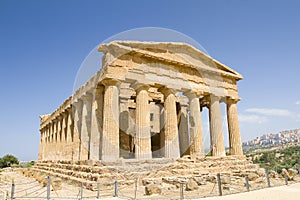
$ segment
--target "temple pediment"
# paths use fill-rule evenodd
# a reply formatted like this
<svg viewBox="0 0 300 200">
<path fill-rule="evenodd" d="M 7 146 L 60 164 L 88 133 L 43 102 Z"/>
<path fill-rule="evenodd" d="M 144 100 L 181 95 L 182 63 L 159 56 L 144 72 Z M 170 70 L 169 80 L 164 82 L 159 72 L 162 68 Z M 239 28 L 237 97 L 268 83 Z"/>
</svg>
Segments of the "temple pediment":
<svg viewBox="0 0 300 200">
<path fill-rule="evenodd" d="M 102 70 L 101 76 L 119 80 L 123 82 L 131 83 L 136 81 L 153 86 L 158 85 L 168 85 L 168 87 L 179 91 L 187 91 L 191 90 L 203 93 L 211 93 L 215 95 L 224 97 L 229 96 L 238 99 L 236 82 L 243 77 L 237 72 L 225 65 L 210 57 L 204 53 L 190 45 L 185 43 L 163 42 L 149 42 L 127 41 L 114 41 L 107 44 L 103 44 L 99 46 L 98 50 L 104 53 Z"/>
<path fill-rule="evenodd" d="M 128 41 L 114 41 L 107 44 L 103 44 L 99 46 L 98 50 L 106 54 L 106 63 L 111 64 L 125 55 L 130 55 L 134 57 L 140 57 L 155 60 L 158 62 L 169 63 L 169 64 L 183 67 L 188 68 L 193 68 L 202 72 L 205 73 L 217 74 L 237 80 L 242 80 L 242 75 L 237 72 L 224 64 L 212 58 L 206 54 L 190 45 L 185 43 L 171 42 L 150 42 Z"/>
</svg>

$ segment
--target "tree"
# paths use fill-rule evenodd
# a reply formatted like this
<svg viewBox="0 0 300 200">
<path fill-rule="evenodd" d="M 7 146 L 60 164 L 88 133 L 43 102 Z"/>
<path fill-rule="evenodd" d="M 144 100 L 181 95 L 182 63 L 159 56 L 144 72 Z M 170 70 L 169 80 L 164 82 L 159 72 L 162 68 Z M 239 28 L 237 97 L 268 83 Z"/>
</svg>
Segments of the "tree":
<svg viewBox="0 0 300 200">
<path fill-rule="evenodd" d="M 11 165 L 15 164 L 19 164 L 19 160 L 14 156 L 9 154 L 5 155 L 4 157 L 0 158 L 0 168 L 10 167 Z"/>
</svg>

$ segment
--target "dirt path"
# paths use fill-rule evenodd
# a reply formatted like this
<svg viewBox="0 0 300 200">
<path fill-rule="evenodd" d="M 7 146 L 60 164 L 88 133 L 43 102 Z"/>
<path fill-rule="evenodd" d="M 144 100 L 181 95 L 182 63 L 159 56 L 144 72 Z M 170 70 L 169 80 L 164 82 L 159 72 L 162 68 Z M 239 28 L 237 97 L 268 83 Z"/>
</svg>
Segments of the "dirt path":
<svg viewBox="0 0 300 200">
<path fill-rule="evenodd" d="M 300 198 L 300 183 L 296 183 L 296 184 L 286 186 L 282 186 L 269 188 L 253 191 L 244 193 L 234 194 L 226 196 L 220 197 L 210 197 L 205 199 L 208 200 L 299 200 Z"/>
</svg>

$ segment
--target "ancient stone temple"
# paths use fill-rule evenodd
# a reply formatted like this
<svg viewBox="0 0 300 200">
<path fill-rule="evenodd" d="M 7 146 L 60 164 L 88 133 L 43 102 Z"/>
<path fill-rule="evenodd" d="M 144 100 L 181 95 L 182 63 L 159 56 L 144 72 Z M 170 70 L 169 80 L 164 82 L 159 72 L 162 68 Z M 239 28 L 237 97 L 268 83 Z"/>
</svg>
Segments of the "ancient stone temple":
<svg viewBox="0 0 300 200">
<path fill-rule="evenodd" d="M 204 157 L 204 145 L 201 113 L 203 109 L 209 109 L 211 155 L 217 157 L 225 156 L 225 149 L 220 104 L 225 103 L 227 107 L 227 116 L 229 136 L 229 150 L 231 155 L 243 155 L 242 146 L 238 121 L 237 104 L 239 100 L 237 82 L 242 79 L 241 75 L 227 66 L 217 61 L 189 44 L 181 43 L 159 42 L 114 41 L 99 46 L 98 51 L 103 52 L 102 67 L 99 65 L 99 71 L 81 87 L 56 110 L 51 114 L 41 116 L 40 133 L 40 145 L 38 159 L 42 161 L 73 160 L 101 160 L 105 162 L 112 162 L 122 159 L 135 159 L 140 160 L 160 158 L 166 158 L 177 159 L 184 155 L 190 155 L 196 157 Z"/>
</svg>

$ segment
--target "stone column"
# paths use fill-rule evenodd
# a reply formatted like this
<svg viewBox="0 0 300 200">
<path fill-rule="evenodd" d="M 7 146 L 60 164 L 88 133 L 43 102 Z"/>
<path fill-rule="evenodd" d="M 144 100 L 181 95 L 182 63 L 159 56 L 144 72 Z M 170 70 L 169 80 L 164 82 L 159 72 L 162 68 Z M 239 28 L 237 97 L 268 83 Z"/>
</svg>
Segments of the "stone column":
<svg viewBox="0 0 300 200">
<path fill-rule="evenodd" d="M 46 160 L 46 155 L 48 142 L 47 139 L 48 139 L 47 135 L 48 137 L 48 129 L 46 125 L 45 128 L 44 135 L 43 142 L 44 140 L 43 153 L 43 160 Z"/>
<path fill-rule="evenodd" d="M 152 157 L 151 144 L 150 121 L 150 109 L 148 101 L 149 100 L 148 93 L 149 86 L 145 85 L 137 84 L 133 86 L 136 90 L 136 128 L 135 149 L 135 158 L 140 160 L 143 159 L 151 159 Z"/>
<path fill-rule="evenodd" d="M 72 115 L 72 111 L 71 109 L 67 109 L 66 116 L 66 159 L 69 160 L 73 160 L 73 152 L 72 150 L 73 140 L 74 134 L 73 136 L 74 125 Z"/>
<path fill-rule="evenodd" d="M 80 160 L 89 160 L 90 144 L 91 125 L 91 117 L 92 99 L 92 95 L 88 93 L 82 97 L 83 102 L 82 115 L 82 119 L 81 117 L 82 122 L 81 129 L 81 134 L 80 153 Z"/>
<path fill-rule="evenodd" d="M 190 155 L 190 140 L 188 127 L 188 104 L 187 101 L 185 105 L 185 103 L 180 105 L 180 119 L 178 131 L 179 133 L 179 137 L 180 153 L 181 157 L 183 155 Z"/>
<path fill-rule="evenodd" d="M 72 150 L 73 152 L 73 159 L 76 160 L 80 160 L 80 138 L 81 124 L 82 112 L 82 108 L 83 104 L 81 100 L 76 101 L 78 102 L 74 102 L 73 106 L 74 118 L 74 138 Z"/>
<path fill-rule="evenodd" d="M 43 148 L 44 144 L 43 141 L 44 129 L 41 129 L 40 132 L 40 140 L 39 149 L 38 156 L 38 160 L 43 160 Z"/>
<path fill-rule="evenodd" d="M 100 136 L 102 133 L 103 110 L 103 93 L 104 89 L 103 86 L 97 86 L 94 92 L 93 98 L 92 109 L 92 117 L 91 128 L 90 147 L 90 159 L 93 160 L 99 160 L 101 157 L 100 144 L 101 146 Z"/>
<path fill-rule="evenodd" d="M 67 125 L 67 115 L 66 111 L 62 113 L 62 122 L 61 139 L 61 159 L 66 160 L 67 160 L 67 152 L 68 154 L 67 150 L 68 146 L 67 148 L 66 138 L 67 130 L 66 131 Z"/>
<path fill-rule="evenodd" d="M 55 154 L 56 160 L 61 160 L 62 149 L 63 149 L 61 141 L 62 127 L 62 120 L 61 116 L 58 116 L 57 119 L 57 140 L 55 150 L 56 153 Z"/>
<path fill-rule="evenodd" d="M 222 120 L 220 108 L 220 98 L 216 96 L 212 95 L 211 95 L 209 111 L 210 127 L 211 142 L 211 146 L 212 156 L 226 156 L 224 142 L 224 137 L 222 129 Z"/>
<path fill-rule="evenodd" d="M 233 155 L 243 155 L 242 145 L 240 133 L 239 123 L 238 118 L 238 113 L 236 103 L 238 102 L 231 99 L 228 99 L 227 102 L 227 119 L 228 123 L 229 139 L 229 144 L 230 154 Z"/>
<path fill-rule="evenodd" d="M 42 145 L 41 150 L 41 160 L 44 160 L 45 158 L 45 153 L 46 139 L 46 127 L 44 127 L 42 133 L 41 141 Z"/>
<path fill-rule="evenodd" d="M 101 159 L 104 161 L 114 161 L 118 159 L 119 157 L 119 89 L 118 87 L 120 83 L 116 80 L 110 79 L 106 79 L 101 82 L 105 85 L 104 97 L 103 118 L 103 132 L 101 140 L 102 142 L 101 148 L 102 153 L 101 154 Z"/>
<path fill-rule="evenodd" d="M 189 123 L 190 121 L 190 153 L 192 157 L 204 157 L 205 154 L 204 149 L 203 135 L 202 126 L 202 122 L 200 106 L 200 102 L 199 98 L 201 93 L 191 92 L 186 94 L 186 95 L 189 99 L 189 104 L 190 118 Z"/>
<path fill-rule="evenodd" d="M 42 160 L 46 160 L 45 159 L 47 148 L 47 127 L 48 126 L 44 127 L 43 140 L 43 148 L 42 153 L 43 151 L 43 155 L 42 158 L 43 156 Z"/>
<path fill-rule="evenodd" d="M 175 91 L 172 90 L 167 88 L 160 88 L 162 89 L 158 90 L 164 94 L 164 104 L 165 114 L 164 118 L 165 122 L 164 127 L 164 156 L 167 158 L 175 158 L 175 159 L 180 157 L 179 141 L 178 130 L 177 120 L 176 107 L 176 102 Z"/>
<path fill-rule="evenodd" d="M 57 137 L 57 120 L 55 119 L 53 120 L 52 121 L 53 130 L 52 135 L 53 133 L 52 138 L 53 136 L 52 140 L 50 153 L 51 157 L 51 160 L 56 160 L 56 153 Z"/>
<path fill-rule="evenodd" d="M 50 137 L 51 133 L 50 135 L 50 128 L 51 130 L 50 126 L 51 128 L 50 124 L 47 124 L 46 129 L 47 127 L 47 142 L 45 152 L 45 160 L 49 160 L 49 156 L 50 146 Z"/>
<path fill-rule="evenodd" d="M 57 119 L 54 119 L 53 122 L 53 144 L 55 144 L 56 146 L 57 140 Z"/>
<path fill-rule="evenodd" d="M 53 128 L 52 123 L 51 121 L 48 126 L 49 126 L 49 142 L 51 143 L 53 140 L 52 135 L 53 137 L 53 130 L 52 126 Z"/>
</svg>

